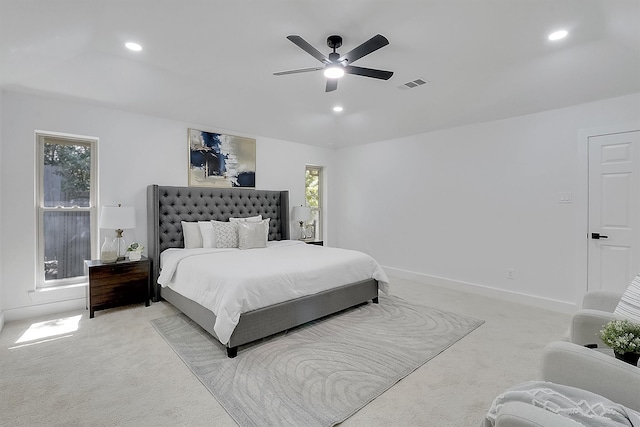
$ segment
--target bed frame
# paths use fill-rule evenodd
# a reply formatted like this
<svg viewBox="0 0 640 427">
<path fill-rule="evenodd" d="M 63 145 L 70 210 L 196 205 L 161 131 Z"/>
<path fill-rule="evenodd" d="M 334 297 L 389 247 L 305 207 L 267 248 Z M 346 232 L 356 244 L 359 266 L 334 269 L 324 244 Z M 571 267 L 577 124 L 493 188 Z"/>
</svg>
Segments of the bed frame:
<svg viewBox="0 0 640 427">
<path fill-rule="evenodd" d="M 213 328 L 216 318 L 213 312 L 168 288 L 158 285 L 160 253 L 165 249 L 184 247 L 181 221 L 206 221 L 210 220 L 227 221 L 231 217 L 245 217 L 259 215 L 270 219 L 269 240 L 289 240 L 289 191 L 276 191 L 230 188 L 184 187 L 149 185 L 147 191 L 148 255 L 151 261 L 153 284 L 152 295 L 154 301 L 165 299 L 211 334 L 217 338 Z M 242 314 L 238 323 L 227 345 L 227 357 L 235 357 L 239 346 L 320 318 L 368 301 L 378 302 L 378 282 L 372 279 L 343 285 L 333 289 L 266 307 Z"/>
</svg>

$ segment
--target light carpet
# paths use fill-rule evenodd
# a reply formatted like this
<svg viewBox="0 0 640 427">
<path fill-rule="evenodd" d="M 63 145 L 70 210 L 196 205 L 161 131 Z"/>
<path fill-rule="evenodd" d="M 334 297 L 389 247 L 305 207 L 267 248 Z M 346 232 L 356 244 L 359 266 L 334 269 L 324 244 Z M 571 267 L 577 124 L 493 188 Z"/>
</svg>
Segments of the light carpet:
<svg viewBox="0 0 640 427">
<path fill-rule="evenodd" d="M 151 320 L 154 327 L 240 426 L 288 425 L 297 426 L 331 426 L 343 421 L 409 374 L 485 322 L 430 307 L 414 304 L 396 297 L 380 295 L 380 304 L 368 303 L 239 348 L 238 356 L 233 359 L 227 358 L 225 348 L 214 338 L 182 314 Z"/>
</svg>

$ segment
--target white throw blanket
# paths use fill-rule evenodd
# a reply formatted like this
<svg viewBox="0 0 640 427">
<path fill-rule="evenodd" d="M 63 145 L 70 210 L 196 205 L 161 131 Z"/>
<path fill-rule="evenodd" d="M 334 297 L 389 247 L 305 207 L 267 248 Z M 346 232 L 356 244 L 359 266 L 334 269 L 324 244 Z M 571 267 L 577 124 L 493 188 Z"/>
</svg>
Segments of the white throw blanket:
<svg viewBox="0 0 640 427">
<path fill-rule="evenodd" d="M 214 330 L 221 343 L 226 344 L 238 323 L 241 314 L 278 303 L 317 293 L 340 286 L 372 278 L 378 281 L 380 290 L 387 293 L 388 281 L 386 274 L 375 260 L 368 255 L 358 251 L 309 245 L 299 241 L 269 242 L 267 248 L 244 250 L 234 249 L 171 249 L 162 253 L 161 273 L 157 283 L 164 287 L 168 286 L 175 291 L 209 309 L 217 316 Z"/>
<path fill-rule="evenodd" d="M 503 394 L 499 395 L 494 401 L 485 418 L 483 427 L 490 427 L 495 425 L 496 416 L 504 404 L 511 402 L 523 402 L 549 411 L 572 420 L 584 426 L 595 427 L 640 427 L 640 413 L 611 401 L 601 396 L 591 392 L 569 386 L 540 381 L 529 381 L 513 387 Z"/>
</svg>

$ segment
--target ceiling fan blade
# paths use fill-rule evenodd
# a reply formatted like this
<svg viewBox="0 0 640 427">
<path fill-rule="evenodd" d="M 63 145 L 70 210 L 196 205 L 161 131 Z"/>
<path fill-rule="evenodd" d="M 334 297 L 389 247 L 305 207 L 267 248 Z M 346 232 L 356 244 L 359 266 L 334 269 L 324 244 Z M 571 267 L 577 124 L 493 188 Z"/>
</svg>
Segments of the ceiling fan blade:
<svg viewBox="0 0 640 427">
<path fill-rule="evenodd" d="M 325 92 L 329 92 L 334 91 L 337 89 L 338 79 L 327 79 L 326 89 Z"/>
<path fill-rule="evenodd" d="M 284 75 L 300 73 L 315 71 L 321 70 L 325 68 L 326 67 L 321 66 L 319 67 L 315 67 L 300 69 L 291 70 L 278 72 L 274 72 L 273 75 Z"/>
<path fill-rule="evenodd" d="M 286 37 L 288 39 L 302 49 L 321 62 L 326 63 L 330 63 L 329 59 L 323 54 L 310 44 L 301 37 L 297 35 L 290 35 Z"/>
<path fill-rule="evenodd" d="M 344 69 L 345 73 L 380 79 L 384 80 L 388 80 L 393 74 L 393 72 L 389 71 L 353 66 L 348 65 Z"/>
<path fill-rule="evenodd" d="M 368 40 L 344 55 L 339 58 L 338 61 L 342 62 L 346 60 L 348 64 L 352 63 L 366 55 L 367 55 L 389 44 L 389 41 L 383 36 L 377 33 L 377 35 Z"/>
</svg>

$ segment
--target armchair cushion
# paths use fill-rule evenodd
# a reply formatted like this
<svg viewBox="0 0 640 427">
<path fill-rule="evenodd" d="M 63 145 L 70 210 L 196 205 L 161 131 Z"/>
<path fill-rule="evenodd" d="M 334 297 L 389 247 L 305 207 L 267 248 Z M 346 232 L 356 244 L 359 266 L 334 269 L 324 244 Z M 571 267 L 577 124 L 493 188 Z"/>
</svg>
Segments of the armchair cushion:
<svg viewBox="0 0 640 427">
<path fill-rule="evenodd" d="M 640 411 L 640 369 L 613 357 L 575 344 L 564 342 L 554 342 L 547 346 L 543 354 L 541 372 L 543 380 L 566 385 L 590 391 L 636 411 Z"/>
<path fill-rule="evenodd" d="M 640 324 L 640 275 L 637 275 L 628 287 L 622 296 L 614 311 L 615 314 Z"/>
<path fill-rule="evenodd" d="M 621 299 L 623 293 L 599 290 L 594 291 L 590 291 L 585 294 L 582 304 L 582 309 L 590 309 L 604 311 L 611 313 L 613 313 Z"/>
<path fill-rule="evenodd" d="M 571 324 L 568 331 L 563 339 L 580 345 L 593 344 L 598 344 L 599 347 L 605 346 L 599 337 L 599 332 L 607 322 L 621 317 L 613 314 L 613 313 L 621 299 L 622 294 L 614 292 L 598 290 L 599 291 L 590 291 L 585 294 L 582 304 L 582 308 L 573 316 Z"/>
<path fill-rule="evenodd" d="M 544 381 L 532 381 L 515 386 L 496 398 L 480 427 L 533 427 L 612 426 L 640 426 L 640 369 L 601 352 L 566 342 L 556 342 L 548 345 L 543 354 L 541 374 Z"/>
<path fill-rule="evenodd" d="M 599 332 L 606 323 L 617 318 L 614 313 L 590 309 L 584 309 L 577 312 L 572 318 L 569 331 L 569 341 L 579 345 L 596 344 L 600 347 L 606 347 L 599 336 Z"/>
</svg>

